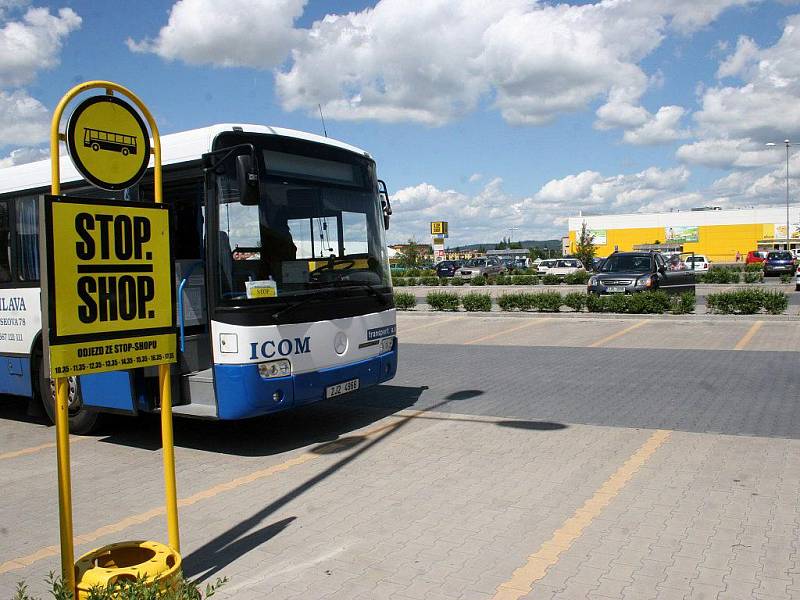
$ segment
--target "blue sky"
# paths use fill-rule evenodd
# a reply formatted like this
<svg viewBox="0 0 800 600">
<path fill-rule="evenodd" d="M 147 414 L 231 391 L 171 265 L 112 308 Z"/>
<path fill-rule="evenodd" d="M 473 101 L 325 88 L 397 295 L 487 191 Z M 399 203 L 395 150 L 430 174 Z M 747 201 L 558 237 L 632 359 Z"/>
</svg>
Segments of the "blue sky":
<svg viewBox="0 0 800 600">
<path fill-rule="evenodd" d="M 374 156 L 394 198 L 395 214 L 389 242 L 425 238 L 428 220 L 449 220 L 453 244 L 497 240 L 515 226 L 514 238 L 553 238 L 566 234 L 566 218 L 573 215 L 686 209 L 704 205 L 735 207 L 783 203 L 786 177 L 783 149 L 767 149 L 764 142 L 800 138 L 800 3 L 747 0 L 610 0 L 567 4 L 526 0 L 397 0 L 333 2 L 294 0 L 68 1 L 0 0 L 0 166 L 41 158 L 50 110 L 70 86 L 89 79 L 112 79 L 132 89 L 150 105 L 163 134 L 220 122 L 264 123 L 322 133 L 316 106 L 322 104 L 329 135 L 366 149 Z M 800 163 L 793 155 L 790 174 L 794 188 Z"/>
</svg>

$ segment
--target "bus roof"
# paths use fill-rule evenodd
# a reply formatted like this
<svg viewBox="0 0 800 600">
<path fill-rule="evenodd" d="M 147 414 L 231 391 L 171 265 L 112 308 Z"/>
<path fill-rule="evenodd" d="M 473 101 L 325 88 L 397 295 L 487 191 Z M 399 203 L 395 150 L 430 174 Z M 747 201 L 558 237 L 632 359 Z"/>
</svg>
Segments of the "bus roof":
<svg viewBox="0 0 800 600">
<path fill-rule="evenodd" d="M 246 133 L 258 133 L 299 139 L 336 146 L 362 155 L 369 156 L 367 152 L 340 141 L 301 131 L 269 126 L 246 124 L 216 124 L 211 126 L 161 136 L 162 158 L 162 166 L 200 159 L 203 154 L 209 151 L 216 136 L 225 131 L 241 130 Z M 0 194 L 21 190 L 49 187 L 51 183 L 50 159 L 39 161 L 0 169 Z M 62 153 L 60 157 L 60 178 L 62 184 L 81 180 L 82 177 L 75 168 L 70 159 L 64 152 L 62 144 Z M 153 160 L 151 156 L 149 167 L 153 167 Z"/>
</svg>

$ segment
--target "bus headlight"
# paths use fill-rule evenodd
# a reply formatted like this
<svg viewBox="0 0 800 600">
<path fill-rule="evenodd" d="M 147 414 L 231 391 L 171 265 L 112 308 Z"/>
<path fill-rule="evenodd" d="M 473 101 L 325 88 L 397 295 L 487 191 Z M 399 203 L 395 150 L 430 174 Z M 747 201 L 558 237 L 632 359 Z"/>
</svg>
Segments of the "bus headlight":
<svg viewBox="0 0 800 600">
<path fill-rule="evenodd" d="M 394 343 L 394 339 L 395 338 L 391 337 L 381 339 L 380 344 L 380 352 L 381 354 L 389 352 L 393 349 Z"/>
<path fill-rule="evenodd" d="M 262 378 L 268 378 L 285 377 L 291 375 L 291 364 L 289 360 L 283 359 L 258 363 L 258 369 L 259 373 Z"/>
</svg>

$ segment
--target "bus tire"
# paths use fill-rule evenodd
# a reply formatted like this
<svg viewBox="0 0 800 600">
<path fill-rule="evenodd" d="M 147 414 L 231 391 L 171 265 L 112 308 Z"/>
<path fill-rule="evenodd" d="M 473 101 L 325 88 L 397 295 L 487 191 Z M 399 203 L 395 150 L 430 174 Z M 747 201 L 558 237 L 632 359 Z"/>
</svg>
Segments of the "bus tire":
<svg viewBox="0 0 800 600">
<path fill-rule="evenodd" d="M 126 148 L 123 148 L 121 151 L 122 155 L 124 156 L 128 156 L 129 152 L 130 151 Z"/>
<path fill-rule="evenodd" d="M 70 433 L 82 435 L 90 433 L 97 426 L 99 419 L 99 413 L 83 408 L 79 379 L 75 377 L 70 377 L 68 390 L 70 407 L 69 408 L 69 427 Z M 50 421 L 55 424 L 56 413 L 55 402 L 55 386 L 43 367 L 42 352 L 40 348 L 34 356 L 36 392 Z"/>
<path fill-rule="evenodd" d="M 91 146 L 92 150 L 96 152 L 100 150 L 99 144 L 95 143 L 94 142 Z"/>
</svg>

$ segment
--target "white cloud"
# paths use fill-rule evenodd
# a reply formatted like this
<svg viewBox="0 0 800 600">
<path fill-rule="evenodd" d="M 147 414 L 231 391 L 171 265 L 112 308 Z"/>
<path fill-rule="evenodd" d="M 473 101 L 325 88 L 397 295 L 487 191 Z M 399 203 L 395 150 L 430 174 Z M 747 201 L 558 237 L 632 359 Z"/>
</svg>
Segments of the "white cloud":
<svg viewBox="0 0 800 600">
<path fill-rule="evenodd" d="M 762 144 L 755 143 L 748 138 L 742 139 L 705 139 L 681 146 L 676 153 L 677 159 L 689 164 L 720 168 L 748 168 L 759 167 L 774 164 L 775 160 L 774 152 L 768 149 Z"/>
<path fill-rule="evenodd" d="M 468 180 L 470 183 L 474 183 L 480 181 L 483 177 L 484 176 L 480 173 L 475 173 L 470 176 Z"/>
<path fill-rule="evenodd" d="M 33 146 L 48 141 L 50 113 L 40 102 L 23 91 L 19 90 L 9 93 L 0 90 L 0 147 L 11 145 Z"/>
<path fill-rule="evenodd" d="M 0 87 L 17 87 L 25 85 L 33 81 L 38 71 L 55 67 L 59 64 L 59 54 L 65 38 L 71 32 L 80 27 L 82 19 L 70 8 L 61 8 L 56 15 L 51 14 L 48 8 L 28 8 L 20 21 L 6 21 L 0 29 Z M 0 9 L 0 18 L 4 17 L 4 11 Z M 15 3 L 9 3 L 7 7 L 13 7 Z"/>
<path fill-rule="evenodd" d="M 393 204 L 396 208 L 389 234 L 391 242 L 402 242 L 412 237 L 421 240 L 425 239 L 429 221 L 443 219 L 448 221 L 452 245 L 495 241 L 508 234 L 508 227 L 519 227 L 513 236 L 518 239 L 547 239 L 560 237 L 566 233 L 566 219 L 582 212 L 599 213 L 650 211 L 704 205 L 702 194 L 684 192 L 690 173 L 684 166 L 672 169 L 650 168 L 634 174 L 606 176 L 591 170 L 547 182 L 539 191 L 528 196 L 514 197 L 504 191 L 502 179 L 495 178 L 484 186 L 478 194 L 470 195 L 453 190 L 442 190 L 426 183 L 400 190 L 393 195 Z"/>
<path fill-rule="evenodd" d="M 636 128 L 626 131 L 624 135 L 624 141 L 634 145 L 645 145 L 662 144 L 689 137 L 690 134 L 688 130 L 680 128 L 681 122 L 686 110 L 679 106 L 664 106 L 659 109 L 656 115 L 649 117 L 648 121 Z"/>
<path fill-rule="evenodd" d="M 281 63 L 287 56 L 292 46 L 300 41 L 300 32 L 294 28 L 294 22 L 302 13 L 307 0 L 180 0 L 172 6 L 167 24 L 160 31 L 156 38 L 139 41 L 127 40 L 128 47 L 135 52 L 152 52 L 168 60 L 182 60 L 190 64 L 208 64 L 227 67 L 241 67 L 270 68 Z"/>
<path fill-rule="evenodd" d="M 752 39 L 741 38 L 737 44 L 736 50 L 719 66 L 718 77 L 737 77 L 741 79 L 742 85 L 721 85 L 708 88 L 702 94 L 702 109 L 694 115 L 701 133 L 706 138 L 749 138 L 763 142 L 800 135 L 800 104 L 797 100 L 800 95 L 800 63 L 796 60 L 800 50 L 800 15 L 793 15 L 786 20 L 782 36 L 774 46 L 760 49 Z"/>
<path fill-rule="evenodd" d="M 8 156 L 4 157 L 0 157 L 0 168 L 42 160 L 49 157 L 49 151 L 42 148 L 20 148 L 10 152 Z"/>
</svg>

